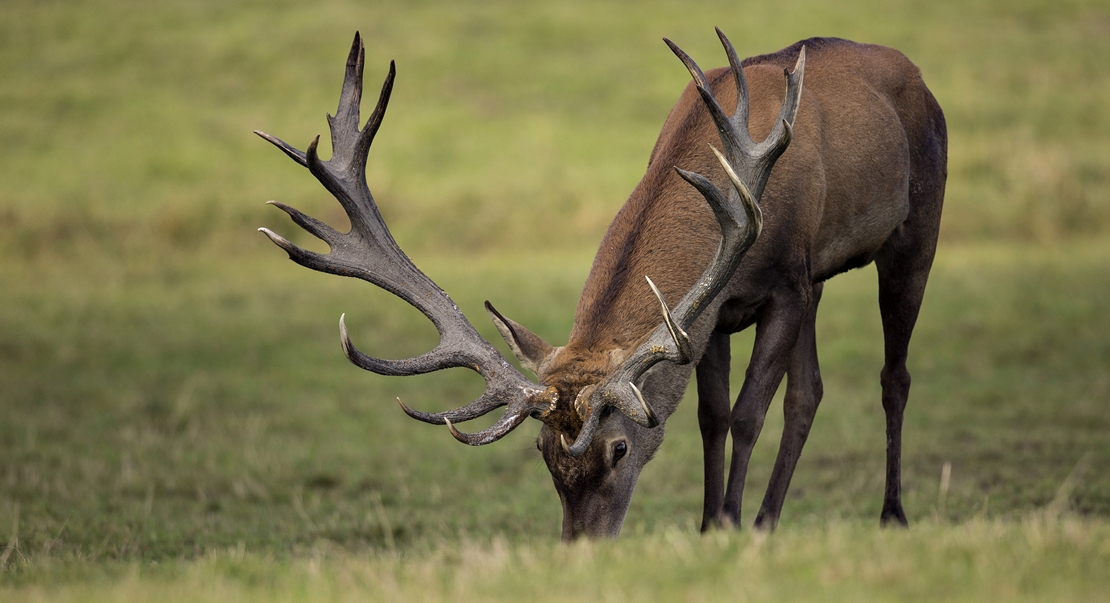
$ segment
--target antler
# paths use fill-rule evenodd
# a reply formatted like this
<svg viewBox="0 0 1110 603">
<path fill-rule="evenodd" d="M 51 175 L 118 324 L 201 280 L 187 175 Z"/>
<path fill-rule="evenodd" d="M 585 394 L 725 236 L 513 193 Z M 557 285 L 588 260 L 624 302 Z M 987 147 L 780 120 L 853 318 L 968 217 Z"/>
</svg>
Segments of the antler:
<svg viewBox="0 0 1110 603">
<path fill-rule="evenodd" d="M 362 131 L 359 127 L 364 51 L 360 35 L 356 33 L 349 55 L 338 109 L 335 118 L 328 114 L 333 150 L 332 158 L 323 162 L 317 155 L 318 135 L 304 153 L 266 133 L 255 131 L 306 168 L 337 198 L 351 221 L 351 231 L 342 234 L 322 222 L 276 201 L 268 202 L 287 212 L 295 223 L 330 246 L 330 252 L 324 255 L 304 250 L 266 228 L 258 229 L 288 253 L 294 262 L 317 271 L 363 279 L 399 297 L 423 312 L 435 324 L 441 339 L 435 349 L 418 357 L 400 360 L 385 360 L 365 355 L 351 344 L 342 315 L 339 328 L 346 358 L 359 367 L 383 375 L 400 376 L 422 374 L 453 367 L 467 367 L 484 376 L 487 388 L 482 396 L 463 407 L 440 413 L 423 413 L 400 405 L 410 417 L 432 424 L 446 424 L 457 439 L 473 446 L 497 441 L 531 415 L 546 416 L 557 400 L 555 389 L 538 386 L 515 369 L 494 347 L 484 340 L 443 290 L 421 272 L 397 245 L 382 218 L 366 183 L 365 171 L 368 152 L 384 116 L 396 73 L 392 61 L 377 104 Z M 470 435 L 459 432 L 451 423 L 471 420 L 507 404 L 509 409 L 490 428 Z"/>
<path fill-rule="evenodd" d="M 718 27 L 717 33 L 726 51 L 737 88 L 737 105 L 732 117 L 727 117 L 710 89 L 704 73 L 688 55 L 669 40 L 663 39 L 689 70 L 718 130 L 724 153 L 711 146 L 733 186 L 725 196 L 707 177 L 675 167 L 676 171 L 702 194 L 713 210 L 722 230 L 722 238 L 715 255 L 701 276 L 672 311 L 648 276 L 647 281 L 661 306 L 664 320 L 623 364 L 592 392 L 583 426 L 572 446 L 562 440 L 563 449 L 573 456 L 580 456 L 589 447 L 604 407 L 614 407 L 645 427 L 658 426 L 658 420 L 636 384 L 648 369 L 664 360 L 685 364 L 693 360 L 692 347 L 686 332 L 733 275 L 741 259 L 757 238 L 762 228 L 762 214 L 758 204 L 772 168 L 789 144 L 801 94 L 806 48 L 801 48 L 794 72 L 786 72 L 787 90 L 776 124 L 765 141 L 757 144 L 751 139 L 748 129 L 748 90 L 741 64 L 731 43 Z"/>
</svg>

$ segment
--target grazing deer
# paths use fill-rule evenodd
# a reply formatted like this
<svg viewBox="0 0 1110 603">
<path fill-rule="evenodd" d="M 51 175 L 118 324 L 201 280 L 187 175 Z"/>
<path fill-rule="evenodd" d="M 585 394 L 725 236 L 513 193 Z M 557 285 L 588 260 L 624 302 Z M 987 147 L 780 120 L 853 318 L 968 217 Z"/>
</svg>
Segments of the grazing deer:
<svg viewBox="0 0 1110 603">
<path fill-rule="evenodd" d="M 256 132 L 309 170 L 338 199 L 351 221 L 346 234 L 281 203 L 273 202 L 303 228 L 331 246 L 327 255 L 303 250 L 268 229 L 260 229 L 298 264 L 320 271 L 363 279 L 391 292 L 421 310 L 436 326 L 441 340 L 431 352 L 406 360 L 372 358 L 354 347 L 340 318 L 344 354 L 357 366 L 382 375 L 416 375 L 453 367 L 469 367 L 487 380 L 485 394 L 462 408 L 431 414 L 400 405 L 414 419 L 447 426 L 454 438 L 472 446 L 495 442 L 532 416 L 542 422 L 537 444 L 550 471 L 563 508 L 562 538 L 617 536 L 639 474 L 662 442 L 665 422 L 677 406 L 696 365 L 699 423 L 703 440 L 705 488 L 702 528 L 738 525 L 749 458 L 776 388 L 786 374 L 785 426 L 772 477 L 754 525 L 773 528 L 823 392 L 815 344 L 815 317 L 825 279 L 876 262 L 885 348 L 881 382 L 887 430 L 886 488 L 880 522 L 906 524 L 900 498 L 901 430 L 910 381 L 905 358 L 935 251 L 946 175 L 946 129 L 943 114 L 916 67 L 896 50 L 835 39 L 808 39 L 775 53 L 740 61 L 726 37 L 717 30 L 731 66 L 704 73 L 684 51 L 666 41 L 694 78 L 667 118 L 644 175 L 604 236 L 579 302 L 567 344 L 556 348 L 486 304 L 487 311 L 521 364 L 538 377 L 527 379 L 475 330 L 445 293 L 409 261 L 384 224 L 365 181 L 366 156 L 385 113 L 396 72 L 392 62 L 377 105 L 363 129 L 359 129 L 364 49 L 357 33 L 349 55 L 337 115 L 328 117 L 334 152 L 327 162 L 317 156 L 318 136 L 304 153 L 265 133 Z M 755 324 L 754 347 L 739 398 L 729 409 L 730 334 Z M 464 434 L 455 425 L 503 406 L 508 408 L 491 428 Z M 726 435 L 734 436 L 727 485 L 724 465 Z"/>
</svg>

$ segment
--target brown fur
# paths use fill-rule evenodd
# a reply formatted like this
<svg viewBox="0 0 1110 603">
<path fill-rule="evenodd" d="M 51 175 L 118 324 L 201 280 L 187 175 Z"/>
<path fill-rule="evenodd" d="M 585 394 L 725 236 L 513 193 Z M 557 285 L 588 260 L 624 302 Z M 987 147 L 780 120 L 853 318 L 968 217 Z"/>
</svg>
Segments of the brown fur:
<svg viewBox="0 0 1110 603">
<path fill-rule="evenodd" d="M 764 229 L 723 292 L 689 331 L 699 356 L 699 415 L 706 448 L 706 506 L 703 527 L 737 524 L 747 462 L 771 398 L 784 374 L 788 374 L 787 423 L 778 462 L 758 522 L 773 527 L 821 393 L 812 329 L 822 281 L 842 272 L 879 260 L 881 306 L 887 338 L 887 366 L 883 369 L 884 403 L 888 416 L 888 484 L 882 520 L 904 523 L 899 490 L 901 416 L 909 381 L 904 358 L 935 248 L 946 173 L 946 131 L 942 112 L 913 64 L 894 49 L 817 37 L 743 62 L 750 93 L 750 132 L 757 142 L 769 134 L 784 95 L 783 69 L 792 68 L 802 44 L 807 48 L 806 75 L 792 142 L 772 172 L 761 200 Z M 674 172 L 675 166 L 707 175 L 724 191 L 728 183 L 708 146 L 719 144 L 716 129 L 692 84 L 674 106 L 653 149 L 647 171 L 605 234 L 584 287 L 567 345 L 532 360 L 543 383 L 559 389 L 559 405 L 541 432 L 539 443 L 564 505 L 564 536 L 615 534 L 619 529 L 638 474 L 662 440 L 662 426 L 648 431 L 616 412 L 604 420 L 598 438 L 584 457 L 573 459 L 560 450 L 559 436 L 573 440 L 582 422 L 573 405 L 580 390 L 600 380 L 660 322 L 659 309 L 643 278 L 650 276 L 668 300 L 680 299 L 707 265 L 721 234 L 706 200 Z M 649 372 L 642 390 L 663 421 L 675 410 L 693 368 L 663 364 Z M 729 412 L 726 336 L 757 323 L 756 346 L 736 408 Z M 728 114 L 737 101 L 731 71 L 719 68 L 706 73 L 715 94 Z M 727 493 L 723 491 L 724 438 L 731 431 L 735 440 Z M 626 459 L 614 460 L 610 447 L 623 440 L 630 450 Z"/>
</svg>

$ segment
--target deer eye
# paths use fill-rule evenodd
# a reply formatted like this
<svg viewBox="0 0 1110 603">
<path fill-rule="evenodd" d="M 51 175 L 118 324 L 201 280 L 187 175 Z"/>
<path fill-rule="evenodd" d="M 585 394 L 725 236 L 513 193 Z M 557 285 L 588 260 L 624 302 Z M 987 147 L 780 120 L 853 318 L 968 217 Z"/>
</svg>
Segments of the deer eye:
<svg viewBox="0 0 1110 603">
<path fill-rule="evenodd" d="M 626 455 L 628 447 L 626 442 L 623 439 L 615 444 L 613 451 L 613 466 L 615 467 L 618 461 Z"/>
</svg>

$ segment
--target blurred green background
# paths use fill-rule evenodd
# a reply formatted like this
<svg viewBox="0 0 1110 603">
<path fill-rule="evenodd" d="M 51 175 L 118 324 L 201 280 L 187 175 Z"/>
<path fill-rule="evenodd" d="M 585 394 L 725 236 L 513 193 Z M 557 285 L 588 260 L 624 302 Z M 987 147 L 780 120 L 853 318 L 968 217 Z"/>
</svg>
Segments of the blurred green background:
<svg viewBox="0 0 1110 603">
<path fill-rule="evenodd" d="M 396 238 L 418 265 L 450 293 L 488 339 L 502 344 L 480 309 L 485 298 L 553 343 L 565 342 L 579 291 L 602 233 L 642 173 L 656 134 L 689 77 L 659 38 L 671 37 L 707 68 L 726 62 L 712 29 L 721 26 L 744 56 L 774 51 L 806 36 L 829 35 L 894 46 L 917 64 L 948 117 L 951 160 L 940 249 L 911 353 L 913 381 L 905 439 L 905 498 L 910 521 L 938 528 L 973 521 L 1020 522 L 1049 506 L 1089 522 L 1081 532 L 1104 533 L 1110 510 L 1110 138 L 1110 7 L 1096 0 L 681 2 L 426 2 L 6 1 L 0 4 L 0 530 L 0 579 L 24 597 L 43 584 L 197 559 L 227 550 L 295 563 L 325 550 L 425 560 L 469 542 L 541 547 L 557 538 L 560 506 L 532 440 L 539 423 L 527 424 L 498 445 L 475 449 L 458 445 L 445 430 L 410 421 L 391 402 L 397 395 L 418 409 L 445 409 L 478 396 L 482 379 L 461 371 L 397 380 L 361 372 L 342 357 L 335 323 L 342 311 L 361 350 L 387 357 L 415 355 L 435 345 L 435 331 L 419 313 L 379 290 L 297 267 L 254 229 L 264 225 L 307 247 L 322 248 L 263 201 L 275 198 L 342 227 L 346 217 L 310 175 L 250 132 L 260 128 L 303 149 L 335 109 L 345 56 L 355 29 L 365 36 L 368 98 L 395 58 L 399 74 L 389 112 L 369 158 L 368 181 Z M 830 282 L 817 328 L 827 393 L 785 506 L 781 534 L 847 522 L 847 538 L 872 539 L 881 503 L 884 435 L 878 380 L 883 355 L 872 267 Z M 668 440 L 641 479 L 624 531 L 628 541 L 655 546 L 678 533 L 700 547 L 701 466 L 694 400 L 687 400 L 668 425 Z M 777 446 L 781 411 L 774 405 L 749 474 L 746 522 L 754 516 Z M 734 336 L 734 389 L 741 380 L 751 333 Z M 1105 547 L 1091 552 L 1065 537 L 1063 547 L 1088 559 L 1110 559 Z M 943 464 L 952 466 L 950 488 L 940 491 Z M 814 552 L 813 568 L 833 561 Z"/>
</svg>

